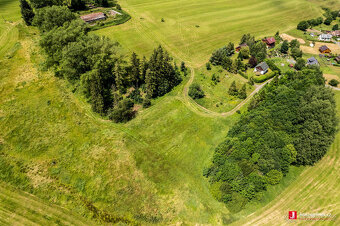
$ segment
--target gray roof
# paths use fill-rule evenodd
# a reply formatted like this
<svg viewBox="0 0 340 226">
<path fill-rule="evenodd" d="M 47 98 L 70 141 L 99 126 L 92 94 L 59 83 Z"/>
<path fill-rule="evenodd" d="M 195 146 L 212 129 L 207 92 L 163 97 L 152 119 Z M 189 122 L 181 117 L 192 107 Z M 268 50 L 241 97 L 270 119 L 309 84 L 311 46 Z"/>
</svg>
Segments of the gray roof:
<svg viewBox="0 0 340 226">
<path fill-rule="evenodd" d="M 257 67 L 261 67 L 263 71 L 265 71 L 269 69 L 269 67 L 266 62 L 261 62 L 260 64 L 256 65 L 256 69 Z"/>
<path fill-rule="evenodd" d="M 332 37 L 332 35 L 330 34 L 321 34 L 319 37 L 323 39 L 331 39 Z"/>
<path fill-rule="evenodd" d="M 312 58 L 307 59 L 307 65 L 318 65 L 319 64 L 316 58 L 314 57 L 310 57 Z"/>
</svg>

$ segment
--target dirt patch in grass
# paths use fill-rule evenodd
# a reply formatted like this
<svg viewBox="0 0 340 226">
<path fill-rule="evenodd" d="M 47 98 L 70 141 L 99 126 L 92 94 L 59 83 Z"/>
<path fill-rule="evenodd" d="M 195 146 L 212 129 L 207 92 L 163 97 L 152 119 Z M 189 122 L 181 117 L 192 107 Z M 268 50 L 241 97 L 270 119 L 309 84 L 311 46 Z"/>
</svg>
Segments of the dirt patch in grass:
<svg viewBox="0 0 340 226">
<path fill-rule="evenodd" d="M 316 42 L 314 47 L 304 46 L 302 46 L 300 47 L 303 52 L 305 53 L 316 54 L 320 54 L 319 49 L 322 45 L 326 45 L 331 50 L 333 54 L 340 54 L 340 46 L 336 44 L 330 43 L 328 43 Z"/>
<path fill-rule="evenodd" d="M 305 41 L 304 40 L 300 38 L 296 38 L 290 35 L 286 34 L 281 34 L 280 37 L 284 40 L 286 40 L 290 42 L 291 41 L 295 39 L 296 39 L 300 42 L 298 43 L 305 44 Z"/>
<path fill-rule="evenodd" d="M 325 78 L 327 82 L 328 85 L 329 83 L 329 81 L 333 79 L 335 79 L 339 81 L 339 77 L 335 75 L 329 74 L 323 74 L 323 75 Z"/>
</svg>

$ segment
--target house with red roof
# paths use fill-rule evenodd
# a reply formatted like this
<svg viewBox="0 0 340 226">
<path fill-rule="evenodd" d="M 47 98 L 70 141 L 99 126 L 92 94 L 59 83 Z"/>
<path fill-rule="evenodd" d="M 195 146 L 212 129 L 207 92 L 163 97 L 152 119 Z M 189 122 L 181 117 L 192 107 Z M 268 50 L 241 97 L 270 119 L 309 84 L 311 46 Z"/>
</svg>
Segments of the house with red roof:
<svg viewBox="0 0 340 226">
<path fill-rule="evenodd" d="M 273 48 L 275 45 L 276 41 L 274 37 L 269 37 L 262 40 L 265 44 L 266 42 L 266 44 L 269 48 Z"/>
</svg>

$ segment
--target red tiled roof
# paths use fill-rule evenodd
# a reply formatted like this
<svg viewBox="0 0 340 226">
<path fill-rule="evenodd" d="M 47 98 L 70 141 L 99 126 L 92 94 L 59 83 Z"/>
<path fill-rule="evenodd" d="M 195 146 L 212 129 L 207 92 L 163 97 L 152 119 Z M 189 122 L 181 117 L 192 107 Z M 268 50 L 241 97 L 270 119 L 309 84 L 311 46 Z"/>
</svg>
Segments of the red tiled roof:
<svg viewBox="0 0 340 226">
<path fill-rule="evenodd" d="M 276 41 L 274 37 L 270 37 L 262 40 L 264 41 L 264 42 L 269 45 L 274 44 Z"/>
</svg>

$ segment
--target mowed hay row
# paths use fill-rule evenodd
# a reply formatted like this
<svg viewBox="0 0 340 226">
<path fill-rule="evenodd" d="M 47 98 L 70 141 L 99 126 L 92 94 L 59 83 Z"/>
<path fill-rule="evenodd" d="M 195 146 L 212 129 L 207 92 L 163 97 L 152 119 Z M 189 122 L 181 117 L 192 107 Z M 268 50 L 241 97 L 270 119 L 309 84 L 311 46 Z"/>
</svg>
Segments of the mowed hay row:
<svg viewBox="0 0 340 226">
<path fill-rule="evenodd" d="M 116 27 L 112 27 L 97 31 L 97 33 L 106 35 L 120 42 L 123 46 L 140 54 L 150 54 L 152 50 L 156 45 L 161 44 L 176 58 L 187 61 L 192 66 L 200 66 L 207 60 L 213 50 L 226 44 L 230 41 L 237 43 L 244 33 L 251 33 L 257 36 L 273 35 L 278 30 L 286 30 L 296 26 L 297 22 L 305 18 L 311 18 L 321 14 L 318 8 L 304 0 L 272 1 L 271 0 L 261 1 L 257 0 L 253 1 L 249 0 L 236 2 L 234 1 L 219 1 L 187 0 L 179 2 L 174 0 L 162 1 L 151 1 L 144 3 L 140 0 L 135 0 L 122 3 L 123 7 L 133 16 L 132 20 L 125 24 Z M 161 22 L 161 18 L 164 18 L 165 22 Z"/>
</svg>

